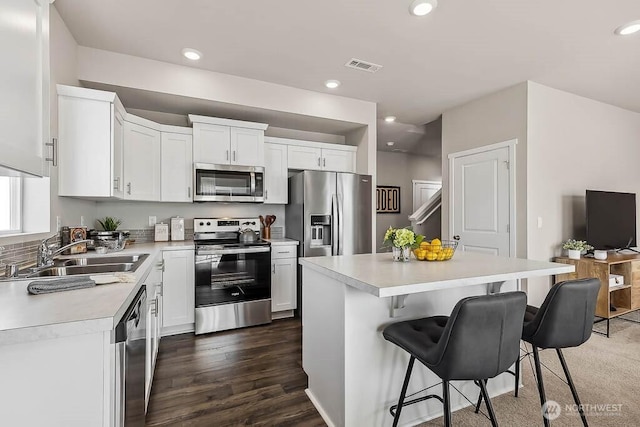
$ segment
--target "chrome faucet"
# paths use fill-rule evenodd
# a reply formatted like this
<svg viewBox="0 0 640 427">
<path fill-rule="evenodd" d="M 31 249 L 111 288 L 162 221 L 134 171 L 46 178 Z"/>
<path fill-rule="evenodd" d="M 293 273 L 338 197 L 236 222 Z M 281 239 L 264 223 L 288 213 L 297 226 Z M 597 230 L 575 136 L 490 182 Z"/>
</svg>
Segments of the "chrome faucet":
<svg viewBox="0 0 640 427">
<path fill-rule="evenodd" d="M 54 238 L 59 236 L 56 234 L 42 241 L 38 249 L 37 260 L 37 267 L 45 267 L 53 265 L 53 261 L 54 257 L 60 254 L 64 251 L 70 248 L 79 244 L 86 243 L 93 243 L 93 240 L 87 239 L 73 242 L 67 245 L 55 249 L 51 248 L 57 246 L 57 243 L 51 244 L 48 242 Z"/>
</svg>

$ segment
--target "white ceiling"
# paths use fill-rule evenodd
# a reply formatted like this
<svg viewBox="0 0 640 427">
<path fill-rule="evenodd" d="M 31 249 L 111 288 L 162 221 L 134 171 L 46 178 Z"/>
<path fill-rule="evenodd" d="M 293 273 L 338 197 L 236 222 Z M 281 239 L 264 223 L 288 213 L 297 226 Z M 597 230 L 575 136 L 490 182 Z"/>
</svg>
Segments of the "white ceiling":
<svg viewBox="0 0 640 427">
<path fill-rule="evenodd" d="M 325 0 L 321 1 L 277 0 L 214 1 L 210 0 L 56 0 L 55 6 L 79 44 L 97 48 L 313 90 L 378 102 L 378 116 L 395 115 L 401 124 L 419 126 L 432 121 L 447 109 L 500 89 L 528 80 L 640 112 L 640 34 L 625 37 L 615 36 L 612 31 L 620 25 L 640 18 L 640 0 L 597 0 L 440 0 L 437 10 L 425 17 L 417 18 L 408 13 L 409 0 Z M 343 66 L 352 57 L 380 64 L 385 68 L 374 74 L 349 69 Z M 185 47 L 196 48 L 205 54 L 197 64 L 184 59 L 180 52 Z M 332 91 L 322 86 L 326 79 L 339 79 L 343 85 Z M 382 126 L 378 126 L 380 134 L 386 133 Z"/>
</svg>

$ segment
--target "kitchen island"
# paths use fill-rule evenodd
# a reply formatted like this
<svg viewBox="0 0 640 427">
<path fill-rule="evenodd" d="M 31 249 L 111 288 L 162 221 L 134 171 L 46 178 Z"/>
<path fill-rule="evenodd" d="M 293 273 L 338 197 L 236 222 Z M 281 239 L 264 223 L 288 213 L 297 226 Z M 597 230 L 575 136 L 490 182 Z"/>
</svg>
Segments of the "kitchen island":
<svg viewBox="0 0 640 427">
<path fill-rule="evenodd" d="M 307 394 L 329 426 L 384 426 L 393 422 L 388 408 L 397 402 L 409 358 L 408 354 L 382 337 L 382 330 L 389 324 L 408 319 L 438 315 L 449 315 L 455 303 L 464 297 L 519 289 L 519 279 L 568 273 L 573 271 L 573 266 L 554 263 L 461 252 L 456 254 L 452 260 L 443 262 L 393 262 L 389 253 L 328 257 L 301 258 L 299 262 L 302 268 L 303 367 L 309 379 Z M 442 415 L 442 403 L 432 399 L 402 409 L 401 425 L 413 425 Z M 409 386 L 408 394 L 438 384 L 440 380 L 421 364 L 416 364 Z M 488 382 L 490 395 L 498 395 L 513 389 L 513 377 L 504 374 Z M 472 401 L 477 398 L 478 388 L 471 382 L 451 382 Z M 452 388 L 451 396 L 452 411 L 468 405 L 467 401 Z"/>
</svg>

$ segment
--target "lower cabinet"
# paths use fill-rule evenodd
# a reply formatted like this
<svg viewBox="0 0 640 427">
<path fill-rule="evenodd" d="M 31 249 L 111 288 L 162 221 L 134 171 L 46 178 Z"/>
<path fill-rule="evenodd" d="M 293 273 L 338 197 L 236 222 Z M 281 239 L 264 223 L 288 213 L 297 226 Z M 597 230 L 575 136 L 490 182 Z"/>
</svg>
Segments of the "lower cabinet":
<svg viewBox="0 0 640 427">
<path fill-rule="evenodd" d="M 272 273 L 271 280 L 272 286 L 271 288 L 272 312 L 278 312 L 294 310 L 297 306 L 297 249 L 295 245 L 277 245 L 272 247 Z"/>
<path fill-rule="evenodd" d="M 145 412 L 148 405 L 158 352 L 160 337 L 160 333 L 162 305 L 162 273 L 164 265 L 160 255 L 154 261 L 152 268 L 145 281 L 147 295 L 146 332 L 146 347 L 145 370 Z"/>
<path fill-rule="evenodd" d="M 167 250 L 163 251 L 164 270 L 163 275 L 163 295 L 162 320 L 162 336 L 191 332 L 194 332 L 195 300 L 195 283 L 194 250 Z"/>
</svg>

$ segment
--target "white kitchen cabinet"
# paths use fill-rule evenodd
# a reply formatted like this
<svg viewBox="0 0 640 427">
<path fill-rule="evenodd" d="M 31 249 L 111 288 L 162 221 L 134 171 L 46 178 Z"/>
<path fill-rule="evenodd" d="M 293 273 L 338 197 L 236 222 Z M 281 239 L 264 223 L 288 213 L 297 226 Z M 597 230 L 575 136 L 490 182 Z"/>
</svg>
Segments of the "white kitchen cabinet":
<svg viewBox="0 0 640 427">
<path fill-rule="evenodd" d="M 124 136 L 123 140 L 125 193 L 124 198 L 128 200 L 153 201 L 159 201 L 161 196 L 160 184 L 161 158 L 161 150 L 160 131 L 126 120 L 124 124 Z"/>
<path fill-rule="evenodd" d="M 297 306 L 297 249 L 295 245 L 273 245 L 271 254 L 272 262 L 272 291 L 271 295 L 272 303 L 272 312 L 277 312 L 294 310 Z"/>
<path fill-rule="evenodd" d="M 160 314 L 162 309 L 162 270 L 164 266 L 163 261 L 161 256 L 157 256 L 144 283 L 146 288 L 147 296 L 147 310 L 145 366 L 145 409 L 147 407 L 152 385 L 156 364 L 160 338 L 159 327 L 161 320 Z"/>
<path fill-rule="evenodd" d="M 163 132 L 161 134 L 161 201 L 166 202 L 192 202 L 192 180 L 193 172 L 192 149 L 192 135 L 188 133 Z"/>
<path fill-rule="evenodd" d="M 290 145 L 288 147 L 288 169 L 307 170 L 322 170 L 322 149 L 315 147 Z"/>
<path fill-rule="evenodd" d="M 264 204 L 288 204 L 288 152 L 286 145 L 278 144 L 264 143 L 264 150 L 265 167 L 264 178 L 265 193 Z"/>
<path fill-rule="evenodd" d="M 101 198 L 122 197 L 124 188 L 123 176 L 123 139 L 124 125 L 123 118 L 126 113 L 115 93 L 62 85 L 58 85 L 58 194 L 63 196 Z"/>
<path fill-rule="evenodd" d="M 170 335 L 194 331 L 195 301 L 195 283 L 194 250 L 169 250 L 163 251 L 164 270 L 163 277 L 162 335 Z"/>
<path fill-rule="evenodd" d="M 198 163 L 204 163 L 224 165 L 264 166 L 264 130 L 269 126 L 265 124 L 193 115 L 189 115 L 189 120 L 193 125 L 193 162 Z"/>
<path fill-rule="evenodd" d="M 277 143 L 287 145 L 288 153 L 288 168 L 298 170 L 317 170 L 356 173 L 356 154 L 357 148 L 352 146 L 304 141 L 270 137 L 266 139 L 267 143 Z"/>
<path fill-rule="evenodd" d="M 41 0 L 1 0 L 0 5 L 0 47 L 4 61 L 0 69 L 0 130 L 0 175 L 21 172 L 37 176 L 47 175 L 49 167 L 45 167 L 44 158 L 52 155 L 51 147 L 45 150 L 44 144 L 49 142 L 49 113 L 50 109 L 49 94 L 50 75 L 49 68 L 49 1 Z"/>
<path fill-rule="evenodd" d="M 322 148 L 322 168 L 323 170 L 339 172 L 348 172 L 355 173 L 355 153 L 351 151 L 328 149 Z"/>
</svg>

